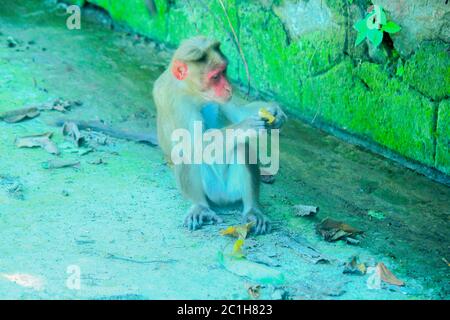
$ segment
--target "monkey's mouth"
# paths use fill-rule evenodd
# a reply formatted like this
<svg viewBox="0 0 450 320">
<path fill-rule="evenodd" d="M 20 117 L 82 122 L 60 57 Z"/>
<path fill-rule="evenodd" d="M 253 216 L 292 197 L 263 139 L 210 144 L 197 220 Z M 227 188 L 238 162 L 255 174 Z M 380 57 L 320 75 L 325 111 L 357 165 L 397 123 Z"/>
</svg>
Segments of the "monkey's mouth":
<svg viewBox="0 0 450 320">
<path fill-rule="evenodd" d="M 215 97 L 215 101 L 219 103 L 226 103 L 230 101 L 232 97 L 232 96 L 231 92 L 229 95 L 222 97 Z"/>
<path fill-rule="evenodd" d="M 204 102 L 214 102 L 222 104 L 226 103 L 230 101 L 232 97 L 232 92 L 229 93 L 229 94 L 222 96 L 218 96 L 213 92 L 207 91 L 201 93 L 202 98 L 206 101 Z"/>
</svg>

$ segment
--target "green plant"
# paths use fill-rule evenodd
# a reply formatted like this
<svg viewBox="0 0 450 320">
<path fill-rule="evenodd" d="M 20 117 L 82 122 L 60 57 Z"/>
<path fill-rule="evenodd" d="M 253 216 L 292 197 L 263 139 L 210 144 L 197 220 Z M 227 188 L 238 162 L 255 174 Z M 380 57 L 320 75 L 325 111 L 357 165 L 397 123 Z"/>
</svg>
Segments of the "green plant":
<svg viewBox="0 0 450 320">
<path fill-rule="evenodd" d="M 402 59 L 400 58 L 397 63 L 396 75 L 399 77 L 403 77 L 404 73 L 404 64 Z"/>
<path fill-rule="evenodd" d="M 380 45 L 383 39 L 384 32 L 392 34 L 400 31 L 401 27 L 392 21 L 388 21 L 384 9 L 380 6 L 375 5 L 370 7 L 367 14 L 365 18 L 357 22 L 353 27 L 358 31 L 358 35 L 354 46 L 357 46 L 363 42 L 367 38 L 376 48 Z"/>
</svg>

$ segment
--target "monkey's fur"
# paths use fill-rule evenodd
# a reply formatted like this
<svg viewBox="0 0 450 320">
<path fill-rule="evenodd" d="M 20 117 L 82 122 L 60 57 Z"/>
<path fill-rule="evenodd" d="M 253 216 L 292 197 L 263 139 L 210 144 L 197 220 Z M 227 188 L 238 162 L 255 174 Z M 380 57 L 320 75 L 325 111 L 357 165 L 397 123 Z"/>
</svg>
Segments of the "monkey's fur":
<svg viewBox="0 0 450 320">
<path fill-rule="evenodd" d="M 227 59 L 220 50 L 220 42 L 203 37 L 196 37 L 183 42 L 176 51 L 168 68 L 155 82 L 153 94 L 157 110 L 157 127 L 159 143 L 166 157 L 170 160 L 173 144 L 171 137 L 173 131 L 180 128 L 189 130 L 193 136 L 193 121 L 202 121 L 205 130 L 212 128 L 223 130 L 230 128 L 247 130 L 252 129 L 258 130 L 269 127 L 267 123 L 259 117 L 258 112 L 262 106 L 267 106 L 276 119 L 270 128 L 280 128 L 287 117 L 278 105 L 265 102 L 254 102 L 240 107 L 231 102 L 232 90 L 226 76 Z M 193 203 L 186 217 L 185 224 L 190 230 L 195 230 L 207 221 L 218 222 L 223 220 L 211 209 L 211 205 L 224 205 L 242 201 L 244 221 L 253 221 L 253 231 L 258 234 L 270 232 L 269 220 L 263 215 L 259 203 L 260 170 L 258 164 L 175 164 L 174 172 L 178 186 L 183 195 Z"/>
</svg>

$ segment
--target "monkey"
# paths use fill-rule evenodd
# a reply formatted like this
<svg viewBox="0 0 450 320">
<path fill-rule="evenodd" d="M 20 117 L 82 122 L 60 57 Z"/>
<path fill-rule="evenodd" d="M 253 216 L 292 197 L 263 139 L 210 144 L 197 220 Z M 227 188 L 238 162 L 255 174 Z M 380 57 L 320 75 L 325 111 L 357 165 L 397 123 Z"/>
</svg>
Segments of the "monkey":
<svg viewBox="0 0 450 320">
<path fill-rule="evenodd" d="M 198 36 L 182 42 L 174 54 L 168 67 L 154 83 L 153 95 L 157 113 L 157 134 L 159 144 L 166 158 L 170 158 L 173 143 L 171 136 L 174 130 L 182 128 L 192 132 L 194 122 L 199 121 L 203 124 L 205 133 L 209 128 L 226 129 L 253 129 L 257 131 L 268 127 L 268 123 L 257 114 L 261 106 L 266 106 L 275 118 L 269 129 L 279 129 L 288 118 L 278 104 L 257 101 L 244 105 L 237 105 L 232 100 L 233 90 L 227 76 L 228 61 L 220 48 L 220 42 L 203 36 Z M 244 222 L 251 222 L 254 234 L 262 234 L 270 232 L 270 221 L 262 212 L 259 201 L 260 171 L 259 165 L 247 163 L 241 164 L 186 164 L 182 163 L 172 166 L 178 187 L 182 193 L 192 204 L 183 224 L 190 230 L 196 230 L 206 222 L 219 223 L 223 221 L 212 209 L 213 205 L 221 206 L 241 202 L 243 206 L 242 214 Z"/>
</svg>

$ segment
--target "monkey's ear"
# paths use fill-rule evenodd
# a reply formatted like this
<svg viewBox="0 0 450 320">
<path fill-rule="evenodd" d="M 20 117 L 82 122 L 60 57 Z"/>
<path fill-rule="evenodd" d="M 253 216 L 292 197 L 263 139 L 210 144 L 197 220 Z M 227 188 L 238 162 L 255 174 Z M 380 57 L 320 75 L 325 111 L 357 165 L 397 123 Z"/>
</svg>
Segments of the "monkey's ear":
<svg viewBox="0 0 450 320">
<path fill-rule="evenodd" d="M 172 70 L 171 70 L 174 76 L 179 80 L 184 80 L 186 77 L 188 72 L 188 68 L 187 64 L 181 61 L 177 60 L 176 59 L 173 63 L 172 68 Z"/>
</svg>

